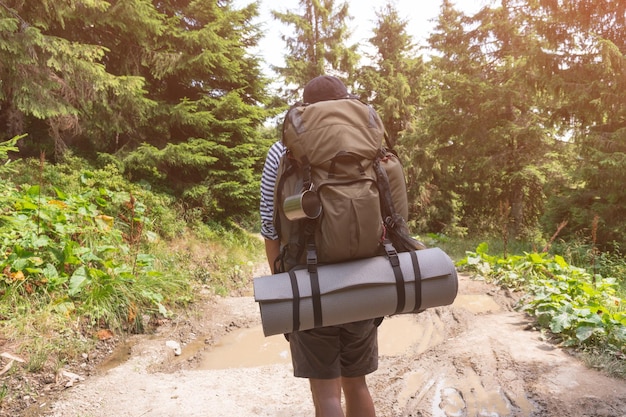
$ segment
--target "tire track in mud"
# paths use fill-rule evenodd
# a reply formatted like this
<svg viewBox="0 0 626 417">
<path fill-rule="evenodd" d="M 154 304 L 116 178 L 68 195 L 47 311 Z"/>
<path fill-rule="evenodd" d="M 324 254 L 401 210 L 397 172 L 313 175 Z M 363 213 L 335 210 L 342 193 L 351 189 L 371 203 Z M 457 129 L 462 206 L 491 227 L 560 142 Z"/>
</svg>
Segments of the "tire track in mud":
<svg viewBox="0 0 626 417">
<path fill-rule="evenodd" d="M 540 332 L 527 330 L 530 319 L 523 314 L 511 311 L 512 300 L 507 300 L 506 293 L 489 289 L 486 284 L 463 277 L 461 284 L 462 292 L 458 297 L 459 303 L 427 311 L 415 317 L 422 327 L 442 329 L 442 334 L 435 338 L 425 332 L 420 347 L 400 357 L 383 357 L 379 371 L 372 379 L 377 399 L 382 400 L 384 416 L 421 417 L 583 417 L 626 417 L 626 381 L 610 378 L 585 367 L 563 350 L 542 340 Z M 498 299 L 499 305 L 483 303 L 484 311 L 476 308 L 483 296 Z M 424 344 L 429 345 L 427 350 L 422 349 Z"/>
</svg>

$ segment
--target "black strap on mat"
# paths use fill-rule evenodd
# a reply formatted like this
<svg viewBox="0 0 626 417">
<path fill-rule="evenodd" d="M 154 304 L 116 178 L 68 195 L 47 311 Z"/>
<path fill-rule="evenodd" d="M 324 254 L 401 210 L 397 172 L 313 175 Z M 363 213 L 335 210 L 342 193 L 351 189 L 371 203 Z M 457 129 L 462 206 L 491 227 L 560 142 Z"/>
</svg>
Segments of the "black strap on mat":
<svg viewBox="0 0 626 417">
<path fill-rule="evenodd" d="M 420 310 L 422 302 L 422 284 L 421 273 L 419 263 L 417 256 L 416 251 L 411 251 L 410 254 L 412 260 L 413 268 L 415 276 L 415 307 L 413 311 L 416 312 Z"/>
<path fill-rule="evenodd" d="M 397 301 L 397 305 L 396 310 L 394 314 L 399 314 L 404 310 L 405 306 L 405 300 L 406 296 L 405 289 L 405 285 L 399 259 L 397 252 L 390 241 L 388 239 L 384 239 L 383 244 L 384 247 L 393 270 L 396 283 Z"/>
<path fill-rule="evenodd" d="M 296 275 L 293 269 L 288 272 L 290 279 L 292 288 L 293 298 L 292 315 L 293 313 L 293 327 L 292 331 L 298 331 L 300 327 L 300 295 L 299 288 Z"/>
<path fill-rule="evenodd" d="M 317 267 L 317 256 L 315 246 L 312 242 L 307 245 L 307 269 L 309 273 L 311 287 L 314 322 L 314 328 L 322 327 L 323 321 L 322 316 L 321 293 L 319 282 L 319 279 Z"/>
</svg>

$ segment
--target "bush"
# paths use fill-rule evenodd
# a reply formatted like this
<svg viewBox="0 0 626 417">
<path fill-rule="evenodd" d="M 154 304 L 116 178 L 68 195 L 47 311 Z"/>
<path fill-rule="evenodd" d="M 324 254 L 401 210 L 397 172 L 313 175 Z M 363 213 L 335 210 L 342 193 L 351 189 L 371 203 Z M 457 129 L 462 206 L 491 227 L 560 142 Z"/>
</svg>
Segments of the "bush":
<svg viewBox="0 0 626 417">
<path fill-rule="evenodd" d="M 32 351 L 30 357 L 64 357 L 76 349 L 68 349 L 65 342 L 68 335 L 78 343 L 89 344 L 89 335 L 102 328 L 115 332 L 142 331 L 144 316 L 167 316 L 175 305 L 188 302 L 192 297 L 189 278 L 167 263 L 167 255 L 158 257 L 151 252 L 166 230 L 150 216 L 159 212 L 162 218 L 176 219 L 166 200 L 140 189 L 125 191 L 132 186 L 123 183 L 113 167 L 93 171 L 77 168 L 83 164 L 78 160 L 47 170 L 42 162 L 29 160 L 14 166 L 16 176 L 22 183 L 18 186 L 8 180 L 0 186 L 0 314 L 4 333 L 23 343 L 23 348 Z M 48 344 L 35 343 L 42 337 L 48 339 Z M 182 229 L 173 219 L 173 229 Z M 40 367 L 33 363 L 33 370 Z"/>
<path fill-rule="evenodd" d="M 510 256 L 505 258 L 488 254 L 488 245 L 484 243 L 458 263 L 459 267 L 481 275 L 499 285 L 517 290 L 522 290 L 528 294 L 523 299 L 522 309 L 537 318 L 537 323 L 560 337 L 565 345 L 586 348 L 602 348 L 622 357 L 626 357 L 626 299 L 620 296 L 620 288 L 616 279 L 593 274 L 582 268 L 571 265 L 562 256 L 536 252 Z"/>
</svg>

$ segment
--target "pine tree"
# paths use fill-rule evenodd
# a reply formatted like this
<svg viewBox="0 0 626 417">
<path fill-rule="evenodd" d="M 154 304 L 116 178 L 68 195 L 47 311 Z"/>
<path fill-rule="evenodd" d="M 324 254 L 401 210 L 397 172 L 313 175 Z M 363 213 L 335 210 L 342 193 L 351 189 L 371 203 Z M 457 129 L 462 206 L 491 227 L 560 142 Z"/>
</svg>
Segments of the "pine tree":
<svg viewBox="0 0 626 417">
<path fill-rule="evenodd" d="M 559 222 L 567 219 L 568 225 L 560 236 L 592 236 L 593 218 L 598 215 L 599 226 L 596 235 L 596 243 L 604 249 L 613 249 L 626 238 L 625 226 L 626 210 L 626 193 L 622 184 L 626 183 L 626 101 L 624 94 L 626 87 L 626 0 L 609 0 L 593 1 L 579 0 L 559 3 L 547 0 L 541 0 L 532 6 L 526 5 L 525 10 L 534 17 L 541 34 L 549 42 L 547 61 L 554 70 L 550 82 L 552 96 L 561 98 L 553 109 L 553 121 L 577 148 L 579 159 L 572 165 L 575 184 L 557 189 L 552 193 L 551 210 L 547 213 L 548 227 L 554 229 Z"/>
<path fill-rule="evenodd" d="M 46 137 L 51 137 L 53 146 L 47 146 L 50 155 L 60 156 L 66 150 L 68 140 L 76 136 L 89 118 L 89 108 L 98 103 L 112 106 L 116 102 L 126 101 L 131 106 L 137 106 L 143 99 L 143 80 L 137 77 L 116 75 L 107 71 L 102 64 L 107 48 L 98 43 L 83 43 L 67 33 L 75 24 L 76 17 L 82 13 L 96 15 L 108 9 L 108 3 L 100 0 L 59 2 L 48 0 L 32 2 L 4 0 L 0 5 L 0 108 L 1 139 L 24 133 L 31 133 L 38 144 L 45 150 L 47 145 L 40 142 Z M 79 28 L 84 31 L 90 31 L 90 25 L 88 20 Z"/>
<path fill-rule="evenodd" d="M 450 1 L 444 1 L 437 31 L 430 39 L 431 47 L 438 52 L 432 60 L 436 71 L 434 82 L 440 89 L 440 95 L 429 108 L 428 115 L 432 120 L 434 140 L 445 146 L 445 155 L 453 165 L 457 192 L 463 200 L 464 223 L 475 231 L 493 231 L 501 233 L 505 238 L 534 237 L 545 200 L 544 186 L 549 178 L 561 168 L 557 157 L 561 146 L 550 123 L 549 96 L 546 82 L 549 76 L 541 58 L 545 42 L 525 14 L 505 0 L 500 7 L 485 7 L 473 17 L 466 16 L 454 10 Z"/>
<path fill-rule="evenodd" d="M 336 7 L 334 0 L 299 0 L 299 10 L 290 10 L 283 12 L 272 10 L 275 19 L 288 26 L 293 27 L 293 35 L 282 35 L 282 39 L 286 44 L 285 66 L 274 66 L 273 70 L 284 80 L 285 89 L 282 93 L 289 100 L 296 100 L 300 98 L 302 89 L 307 82 L 316 76 L 328 74 L 350 81 L 359 57 L 356 51 L 358 45 L 345 46 L 350 34 L 347 23 L 349 16 L 347 1 Z"/>
<path fill-rule="evenodd" d="M 392 3 L 388 3 L 376 13 L 377 19 L 370 42 L 374 47 L 375 53 L 371 58 L 371 65 L 363 66 L 358 73 L 357 81 L 362 87 L 362 98 L 371 103 L 379 112 L 392 144 L 396 142 L 400 133 L 408 129 L 416 117 L 421 98 L 422 79 L 424 71 L 422 57 L 418 56 L 411 37 L 407 32 L 408 21 L 401 18 L 397 9 Z"/>
<path fill-rule="evenodd" d="M 168 0 L 156 2 L 145 0 L 98 0 L 36 1 L 2 0 L 0 8 L 0 123 L 7 127 L 1 131 L 9 137 L 26 132 L 38 140 L 25 142 L 35 154 L 52 143 L 59 156 L 68 148 L 94 159 L 99 154 L 114 154 L 125 161 L 128 176 L 134 180 L 144 180 L 172 192 L 181 199 L 181 205 L 200 213 L 203 220 L 248 214 L 256 206 L 258 181 L 254 170 L 263 153 L 259 146 L 257 128 L 271 113 L 267 106 L 266 79 L 261 75 L 260 59 L 249 52 L 262 36 L 253 21 L 258 13 L 256 2 L 237 10 L 232 1 Z"/>
<path fill-rule="evenodd" d="M 151 113 L 140 139 L 145 143 L 126 157 L 126 163 L 134 178 L 146 178 L 172 190 L 192 210 L 204 220 L 242 216 L 258 207 L 258 178 L 255 172 L 256 162 L 264 156 L 264 149 L 256 145 L 259 139 L 257 129 L 270 113 L 265 106 L 268 99 L 265 91 L 268 81 L 262 76 L 259 58 L 249 53 L 248 49 L 255 46 L 260 36 L 259 30 L 252 22 L 258 11 L 254 3 L 242 9 L 234 9 L 229 1 L 198 1 L 182 2 L 172 0 L 158 3 L 159 11 L 165 16 L 163 33 L 158 39 L 156 50 L 144 49 L 146 63 L 140 69 L 148 81 L 150 97 L 159 104 Z"/>
</svg>

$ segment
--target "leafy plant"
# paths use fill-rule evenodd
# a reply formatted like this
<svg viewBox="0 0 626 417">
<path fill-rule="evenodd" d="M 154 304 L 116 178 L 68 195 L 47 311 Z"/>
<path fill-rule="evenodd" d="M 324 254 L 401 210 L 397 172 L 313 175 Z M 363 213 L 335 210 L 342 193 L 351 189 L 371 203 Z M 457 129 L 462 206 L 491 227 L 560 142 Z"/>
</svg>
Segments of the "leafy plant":
<svg viewBox="0 0 626 417">
<path fill-rule="evenodd" d="M 152 246 L 158 241 L 148 207 L 140 197 L 146 193 L 136 193 L 104 187 L 102 177 L 111 182 L 113 175 L 81 169 L 55 183 L 47 184 L 45 175 L 25 175 L 22 171 L 26 164 L 20 164 L 21 185 L 17 186 L 9 181 L 3 182 L 0 194 L 0 314 L 3 331 L 10 339 L 21 340 L 30 359 L 29 370 L 38 371 L 44 367 L 46 360 L 56 357 L 61 361 L 87 347 L 83 335 L 96 334 L 98 328 L 106 328 L 116 332 L 143 330 L 143 317 L 156 315 L 163 316 L 171 314 L 171 306 L 190 300 L 190 287 L 188 278 L 165 262 L 168 255 L 158 258 L 152 253 Z M 77 346 L 67 346 L 68 333 Z M 29 181 L 40 181 L 34 186 Z"/>
<path fill-rule="evenodd" d="M 626 353 L 626 299 L 621 297 L 619 283 L 615 278 L 605 277 L 591 273 L 583 268 L 570 265 L 562 256 L 543 253 L 528 253 L 510 256 L 506 258 L 488 254 L 488 245 L 482 242 L 474 252 L 469 252 L 465 258 L 458 263 L 459 267 L 476 273 L 499 285 L 518 290 L 523 290 L 526 294 L 522 299 L 521 309 L 536 317 L 538 324 L 561 338 L 564 345 L 582 347 L 601 347 L 623 357 Z"/>
<path fill-rule="evenodd" d="M 11 162 L 8 159 L 8 152 L 16 152 L 19 150 L 16 146 L 16 142 L 27 135 L 20 135 L 22 136 L 17 136 L 7 141 L 0 143 L 0 162 L 6 166 Z"/>
</svg>

